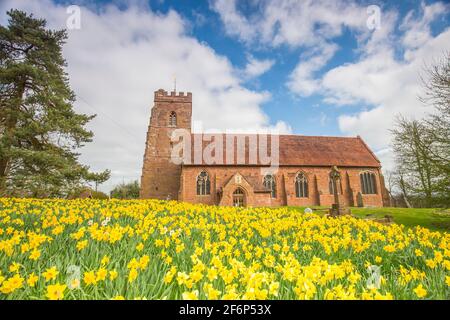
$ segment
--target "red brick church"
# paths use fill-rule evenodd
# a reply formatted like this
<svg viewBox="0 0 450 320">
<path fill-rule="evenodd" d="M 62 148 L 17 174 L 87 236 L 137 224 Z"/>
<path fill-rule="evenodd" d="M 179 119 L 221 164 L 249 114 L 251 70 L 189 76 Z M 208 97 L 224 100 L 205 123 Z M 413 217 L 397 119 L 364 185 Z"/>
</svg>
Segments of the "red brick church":
<svg viewBox="0 0 450 320">
<path fill-rule="evenodd" d="M 330 206 L 334 200 L 334 185 L 330 178 L 330 172 L 333 166 L 337 167 L 340 173 L 340 177 L 336 184 L 340 204 L 347 206 L 386 206 L 388 198 L 382 174 L 380 161 L 360 137 L 340 137 L 285 135 L 271 136 L 279 141 L 277 170 L 264 170 L 270 166 L 257 158 L 255 162 L 250 160 L 252 152 L 257 155 L 259 150 L 251 147 L 252 135 L 216 134 L 213 139 L 202 139 L 203 135 L 191 133 L 192 103 L 192 93 L 168 92 L 161 89 L 155 92 L 147 136 L 141 180 L 141 198 L 172 199 L 194 203 L 233 206 Z M 206 152 L 208 141 L 224 139 L 231 142 L 231 146 L 238 150 L 244 150 L 244 156 L 240 160 L 237 151 L 231 157 L 225 156 L 226 150 L 221 150 L 230 143 L 217 144 L 214 153 L 216 161 L 183 161 L 179 163 L 172 162 L 173 134 L 176 129 L 184 129 L 188 134 L 194 150 L 194 141 L 200 141 L 200 148 Z"/>
</svg>

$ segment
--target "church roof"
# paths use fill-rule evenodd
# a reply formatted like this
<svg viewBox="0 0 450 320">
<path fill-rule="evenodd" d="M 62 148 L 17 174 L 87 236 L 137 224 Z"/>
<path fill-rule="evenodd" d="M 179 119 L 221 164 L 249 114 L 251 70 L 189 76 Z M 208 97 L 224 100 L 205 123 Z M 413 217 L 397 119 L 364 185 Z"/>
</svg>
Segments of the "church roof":
<svg viewBox="0 0 450 320">
<path fill-rule="evenodd" d="M 279 135 L 279 166 L 325 166 L 352 167 L 381 167 L 380 161 L 360 137 L 341 137 L 319 136 L 285 135 Z M 216 159 L 224 159 L 217 161 L 209 162 L 204 159 L 198 162 L 194 160 L 194 152 L 196 144 L 200 145 L 199 141 L 203 141 L 203 151 L 211 142 L 204 139 L 208 134 L 191 134 L 191 153 L 192 151 L 191 163 L 185 161 L 184 165 L 229 165 L 233 166 L 240 165 L 268 165 L 259 158 L 258 143 L 255 143 L 255 148 L 250 148 L 254 153 L 258 155 L 256 162 L 249 159 L 249 146 L 251 137 L 256 137 L 256 134 L 209 134 L 214 137 L 223 138 L 222 151 L 223 158 L 218 156 Z M 236 153 L 237 147 L 237 142 L 238 138 L 245 139 L 245 161 L 238 161 Z M 234 142 L 234 157 L 227 162 L 226 153 L 226 140 L 227 138 Z M 268 156 L 270 153 L 271 137 L 267 137 L 267 144 Z"/>
<path fill-rule="evenodd" d="M 271 192 L 271 190 L 265 187 L 260 177 L 251 176 L 247 175 L 244 175 L 244 177 L 253 188 L 254 190 L 254 192 Z"/>
</svg>

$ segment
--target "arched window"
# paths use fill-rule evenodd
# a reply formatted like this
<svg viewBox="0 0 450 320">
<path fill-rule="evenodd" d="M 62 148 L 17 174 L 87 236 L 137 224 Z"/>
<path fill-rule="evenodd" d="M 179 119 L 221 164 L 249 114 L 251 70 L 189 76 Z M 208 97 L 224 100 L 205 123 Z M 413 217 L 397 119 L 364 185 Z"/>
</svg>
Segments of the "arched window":
<svg viewBox="0 0 450 320">
<path fill-rule="evenodd" d="M 302 173 L 300 173 L 296 175 L 295 183 L 296 197 L 301 198 L 307 198 L 308 196 L 308 182 L 306 176 Z"/>
<path fill-rule="evenodd" d="M 172 111 L 169 116 L 169 126 L 177 126 L 177 117 L 175 112 L 173 111 Z"/>
<path fill-rule="evenodd" d="M 240 188 L 238 187 L 233 193 L 233 206 L 241 207 L 245 206 L 245 195 L 244 191 Z"/>
<path fill-rule="evenodd" d="M 210 193 L 210 182 L 209 175 L 206 173 L 208 172 L 202 171 L 197 177 L 197 195 L 209 195 Z"/>
<path fill-rule="evenodd" d="M 362 172 L 364 173 L 360 173 L 360 178 L 361 188 L 362 194 L 375 194 L 377 193 L 376 184 L 376 178 L 374 173 L 370 172 Z"/>
<path fill-rule="evenodd" d="M 264 177 L 264 179 L 263 184 L 265 188 L 271 191 L 271 197 L 275 198 L 276 196 L 276 181 L 274 176 L 269 174 Z"/>
<path fill-rule="evenodd" d="M 338 194 L 342 194 L 342 188 L 341 181 L 342 180 L 338 179 L 336 181 L 337 192 Z M 332 179 L 329 179 L 329 193 L 332 195 L 334 195 L 334 188 L 333 184 Z"/>
</svg>

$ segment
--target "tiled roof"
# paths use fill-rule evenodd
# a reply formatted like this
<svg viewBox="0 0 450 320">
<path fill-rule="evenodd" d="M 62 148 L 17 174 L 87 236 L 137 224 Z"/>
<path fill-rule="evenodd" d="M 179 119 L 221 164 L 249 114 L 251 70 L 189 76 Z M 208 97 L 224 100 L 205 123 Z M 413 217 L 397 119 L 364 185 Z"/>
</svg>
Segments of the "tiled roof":
<svg viewBox="0 0 450 320">
<path fill-rule="evenodd" d="M 380 167 L 381 165 L 379 160 L 360 137 L 340 137 L 318 136 L 286 135 L 279 135 L 279 166 L 325 166 L 352 167 Z M 258 144 L 256 143 L 249 154 L 249 141 L 257 135 L 235 134 L 212 134 L 212 135 L 223 139 L 223 156 L 220 161 L 209 163 L 204 159 L 200 162 L 194 161 L 194 153 L 196 142 L 202 140 L 201 134 L 192 134 L 191 137 L 192 154 L 191 163 L 185 162 L 185 165 L 261 165 L 268 164 L 260 160 L 258 153 Z M 237 137 L 245 139 L 245 161 L 238 161 L 236 153 L 237 147 Z M 234 157 L 227 161 L 226 154 L 226 139 L 229 138 L 231 142 L 234 136 Z M 258 155 L 255 161 L 251 161 L 248 156 L 252 153 Z M 203 149 L 212 142 L 208 141 L 203 141 Z M 270 147 L 271 137 L 267 139 L 269 153 L 270 155 Z"/>
<path fill-rule="evenodd" d="M 256 192 L 270 192 L 270 189 L 266 188 L 263 183 L 263 182 L 260 177 L 250 176 L 244 176 L 244 177 L 251 186 L 253 187 L 255 193 Z"/>
</svg>

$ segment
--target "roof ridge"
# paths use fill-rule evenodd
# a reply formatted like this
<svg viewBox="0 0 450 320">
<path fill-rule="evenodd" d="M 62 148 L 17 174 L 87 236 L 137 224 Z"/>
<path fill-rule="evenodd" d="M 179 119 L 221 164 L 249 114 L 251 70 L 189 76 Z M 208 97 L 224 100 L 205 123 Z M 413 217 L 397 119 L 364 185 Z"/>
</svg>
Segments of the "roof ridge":
<svg viewBox="0 0 450 320">
<path fill-rule="evenodd" d="M 278 135 L 276 136 L 293 136 L 297 137 L 316 138 L 333 138 L 352 139 L 358 139 L 358 137 L 350 136 L 340 136 L 320 135 L 312 135 L 292 134 L 268 134 L 272 136 Z M 216 132 L 192 132 L 191 135 L 218 135 L 216 134 L 225 135 L 252 135 L 265 134 L 263 133 L 236 133 Z"/>
</svg>

